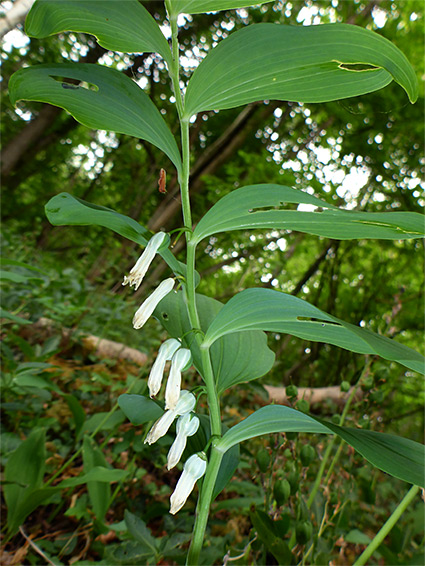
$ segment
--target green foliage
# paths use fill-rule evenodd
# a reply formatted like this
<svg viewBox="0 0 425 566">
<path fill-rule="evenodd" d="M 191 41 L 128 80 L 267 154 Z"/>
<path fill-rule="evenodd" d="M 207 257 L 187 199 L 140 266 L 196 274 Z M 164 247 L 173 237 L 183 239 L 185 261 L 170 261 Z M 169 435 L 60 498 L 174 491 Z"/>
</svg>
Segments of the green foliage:
<svg viewBox="0 0 425 566">
<path fill-rule="evenodd" d="M 232 298 L 218 314 L 208 328 L 204 342 L 204 347 L 209 347 L 218 339 L 230 333 L 247 330 L 265 330 L 289 333 L 306 339 L 334 344 L 352 351 L 367 354 L 377 354 L 386 359 L 397 361 L 405 366 L 421 373 L 424 369 L 424 359 L 420 354 L 384 337 L 342 321 L 323 312 L 309 304 L 289 295 L 272 290 L 260 289 L 247 289 Z"/>
<path fill-rule="evenodd" d="M 416 102 L 418 89 L 415 72 L 404 55 L 392 44 L 377 34 L 351 25 L 338 24 L 303 27 L 276 26 L 271 24 L 259 24 L 246 27 L 220 43 L 205 59 L 195 71 L 189 83 L 185 100 L 185 118 L 201 111 L 227 109 L 261 99 L 307 102 L 324 102 L 351 97 L 375 91 L 387 85 L 394 79 L 405 89 L 412 103 Z M 360 62 L 361 69 L 354 67 Z"/>
<path fill-rule="evenodd" d="M 255 185 L 237 189 L 216 203 L 204 216 L 197 225 L 194 231 L 194 239 L 196 243 L 207 237 L 220 232 L 245 229 L 287 229 L 335 239 L 357 239 L 361 238 L 390 239 L 420 238 L 425 234 L 423 216 L 415 213 L 364 213 L 343 211 L 301 191 L 278 185 Z M 317 212 L 293 210 L 281 210 L 288 203 L 307 204 L 321 209 Z"/>
<path fill-rule="evenodd" d="M 23 69 L 14 74 L 9 83 L 10 98 L 15 105 L 17 101 L 28 99 L 40 102 L 48 102 L 67 110 L 81 123 L 88 127 L 122 133 L 149 141 L 161 149 L 171 160 L 180 172 L 181 162 L 176 142 L 158 110 L 143 90 L 130 79 L 117 71 L 96 65 L 63 63 L 65 64 L 45 65 Z"/>
<path fill-rule="evenodd" d="M 30 37 L 40 38 L 66 31 L 84 32 L 95 35 L 99 44 L 109 50 L 131 53 L 136 52 L 159 52 L 169 64 L 172 59 L 171 53 L 163 35 L 160 31 L 154 19 L 142 5 L 135 0 L 127 0 L 125 12 L 119 0 L 109 0 L 107 4 L 100 5 L 97 1 L 63 1 L 39 0 L 31 9 L 26 19 L 25 30 Z"/>
<path fill-rule="evenodd" d="M 198 482 L 200 498 L 188 560 L 192 563 L 221 563 L 237 552 L 236 563 L 326 563 L 336 558 L 352 564 L 400 499 L 398 482 L 369 467 L 359 455 L 334 441 L 343 439 L 377 467 L 407 482 L 423 483 L 423 447 L 416 442 L 376 431 L 386 428 L 422 441 L 421 410 L 424 398 L 418 374 L 376 358 L 376 354 L 422 371 L 420 330 L 422 272 L 418 254 L 422 230 L 420 186 L 422 123 L 418 106 L 407 105 L 397 81 L 414 101 L 417 95 L 416 75 L 405 57 L 385 36 L 407 52 L 417 71 L 423 66 L 422 56 L 411 46 L 423 15 L 413 5 L 377 4 L 368 11 L 354 3 L 282 5 L 264 2 L 255 9 L 196 16 L 176 16 L 246 6 L 246 2 L 167 0 L 165 4 L 130 2 L 125 13 L 118 2 L 51 2 L 37 0 L 27 20 L 26 30 L 43 39 L 5 56 L 5 78 L 25 64 L 10 80 L 12 100 L 27 100 L 17 111 L 6 101 L 2 134 L 10 146 L 31 149 L 5 176 L 8 194 L 19 194 L 19 218 L 14 197 L 5 206 L 7 256 L 2 273 L 5 339 L 2 345 L 3 373 L 5 489 L 10 536 L 24 523 L 36 533 L 40 516 L 68 521 L 60 536 L 40 536 L 37 547 L 54 562 L 111 564 L 183 563 L 193 524 L 185 509 L 171 519 L 167 500 L 176 478 L 162 471 L 175 426 L 153 446 L 146 446 L 147 423 L 163 416 L 162 405 L 147 398 L 144 367 L 136 379 L 123 361 L 98 359 L 84 350 L 74 328 L 140 348 L 152 358 L 163 334 L 156 323 L 137 333 L 129 328 L 133 307 L 121 298 L 118 281 L 140 253 L 123 240 L 102 233 L 103 226 L 143 247 L 156 230 L 181 231 L 181 223 L 174 220 L 180 183 L 188 255 L 173 257 L 179 246 L 171 235 L 171 248 L 160 253 L 183 288 L 161 301 L 154 314 L 169 334 L 192 350 L 195 370 L 183 373 L 184 386 L 197 396 L 198 433 L 189 438 L 182 461 L 203 450 L 210 458 L 206 476 Z M 390 564 L 421 562 L 417 504 L 402 519 L 406 535 L 397 526 L 372 557 Z M 20 116 L 43 117 L 37 99 L 64 107 L 83 124 L 119 133 L 87 132 L 58 109 L 37 146 L 26 145 L 27 130 Z M 340 385 L 341 398 L 310 407 L 301 387 Z M 261 406 L 268 398 L 267 390 L 255 380 L 270 371 L 267 382 L 285 386 L 291 407 Z M 32 323 L 46 316 L 69 329 L 47 338 L 32 335 Z M 367 183 L 351 193 L 336 176 L 367 171 Z M 159 149 L 176 165 L 177 175 L 167 170 L 167 195 L 155 189 L 164 158 Z M 218 496 L 213 526 L 200 558 L 208 505 Z M 71 228 L 49 230 L 39 204 L 50 198 L 46 212 L 53 225 L 94 225 L 79 232 Z M 171 24 L 172 52 L 186 56 L 180 69 L 159 26 Z M 105 53 L 85 34 L 62 35 L 62 31 L 92 33 L 105 48 L 127 53 Z M 33 456 L 38 469 L 24 473 L 18 468 Z M 161 280 L 159 264 L 141 291 Z M 273 100 L 328 101 L 317 105 L 269 102 Z M 180 118 L 183 162 L 174 138 Z M 384 13 L 387 22 L 378 34 L 371 31 Z M 239 443 L 262 434 L 270 435 L 240 447 Z M 40 557 L 30 551 L 28 563 L 40 564 Z M 77 554 L 89 538 L 89 555 Z M 292 26 L 314 16 L 314 25 Z M 333 100 L 373 91 L 368 97 Z M 252 101 L 241 113 L 231 108 Z M 330 41 L 339 43 L 338 61 Z M 187 82 L 185 101 L 181 92 L 182 80 Z M 193 115 L 189 149 L 188 119 Z M 302 432 L 326 433 L 306 438 Z M 188 203 L 189 172 L 192 195 Z M 109 545 L 110 533 L 119 541 Z M 347 403 L 341 417 L 339 403 Z"/>
<path fill-rule="evenodd" d="M 252 331 L 253 332 L 232 333 L 217 342 L 211 350 L 211 358 L 218 392 L 220 393 L 232 386 L 255 379 L 267 373 L 273 364 L 274 360 L 274 353 L 268 348 L 266 335 L 262 332 Z M 167 295 L 157 306 L 154 315 L 173 338 L 183 337 L 184 344 L 191 349 L 195 366 L 202 375 L 204 371 L 199 347 L 194 340 L 193 331 L 187 314 L 185 300 L 182 293 Z M 206 331 L 223 307 L 221 303 L 209 297 L 198 294 L 196 299 L 201 325 L 201 330 Z"/>
</svg>

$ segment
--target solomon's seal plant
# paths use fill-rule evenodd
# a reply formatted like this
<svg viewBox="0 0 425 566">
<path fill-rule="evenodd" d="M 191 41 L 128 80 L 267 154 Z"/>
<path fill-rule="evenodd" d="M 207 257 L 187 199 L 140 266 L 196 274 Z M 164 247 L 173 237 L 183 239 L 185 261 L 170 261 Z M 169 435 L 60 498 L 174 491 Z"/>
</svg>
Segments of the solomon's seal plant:
<svg viewBox="0 0 425 566">
<path fill-rule="evenodd" d="M 285 185 L 269 184 L 241 186 L 217 201 L 202 218 L 192 218 L 189 181 L 191 152 L 189 131 L 191 118 L 199 112 L 223 110 L 261 100 L 321 103 L 374 92 L 395 80 L 414 104 L 418 90 L 416 75 L 405 55 L 387 39 L 369 30 L 344 23 L 309 26 L 291 26 L 263 23 L 246 26 L 219 42 L 198 65 L 183 91 L 180 72 L 178 14 L 195 14 L 215 10 L 239 8 L 250 4 L 242 0 L 165 0 L 171 34 L 170 46 L 155 20 L 138 0 L 117 0 L 36 0 L 25 23 L 28 35 L 39 38 L 65 31 L 83 32 L 94 35 L 105 49 L 130 53 L 155 52 L 163 58 L 168 71 L 180 125 L 179 144 L 146 92 L 127 76 L 105 66 L 64 62 L 23 68 L 13 75 L 9 86 L 12 103 L 24 100 L 46 102 L 64 108 L 85 126 L 127 134 L 156 145 L 174 164 L 179 184 L 186 247 L 185 262 L 178 262 L 168 247 L 169 237 L 162 232 L 152 235 L 136 221 L 110 209 L 88 203 L 61 192 L 46 205 L 46 214 L 53 225 L 92 224 L 107 227 L 145 248 L 141 256 L 122 284 L 138 288 L 156 253 L 166 261 L 173 275 L 164 280 L 142 304 L 133 317 L 133 327 L 140 330 L 153 314 L 171 334 L 161 347 L 148 379 L 149 397 L 158 396 L 167 362 L 172 362 L 165 392 L 165 409 L 146 397 L 143 405 L 163 413 L 148 432 L 145 442 L 151 445 L 166 434 L 177 418 L 177 434 L 169 452 L 167 466 L 171 469 L 182 459 L 188 437 L 199 434 L 200 414 L 195 414 L 196 398 L 190 390 L 181 390 L 181 373 L 192 363 L 204 382 L 199 394 L 206 394 L 209 437 L 202 451 L 189 454 L 171 501 L 170 514 L 176 514 L 184 505 L 198 480 L 202 478 L 187 564 L 199 564 L 211 503 L 231 478 L 238 464 L 238 445 L 246 439 L 275 432 L 321 433 L 340 436 L 376 467 L 415 486 L 424 484 L 424 453 L 422 445 L 400 437 L 342 426 L 285 406 L 271 405 L 262 408 L 227 430 L 222 427 L 221 395 L 229 388 L 265 375 L 273 365 L 274 355 L 267 345 L 265 332 L 286 333 L 312 341 L 335 345 L 358 354 L 377 356 L 423 373 L 424 357 L 402 344 L 340 319 L 288 293 L 262 288 L 244 289 L 224 304 L 195 292 L 199 278 L 195 269 L 197 246 L 202 240 L 218 233 L 253 229 L 294 230 L 337 240 L 370 238 L 402 240 L 423 237 L 423 220 L 420 214 L 402 211 L 374 213 L 340 209 L 325 200 Z M 312 537 L 303 521 L 291 539 Z M 288 483 L 280 484 L 278 502 L 284 504 L 288 496 Z M 309 204 L 308 212 L 293 206 Z M 322 468 L 314 492 L 321 486 Z M 126 412 L 126 395 L 119 406 Z M 176 278 L 182 288 L 174 292 Z M 409 502 L 419 488 L 413 487 Z M 97 88 L 85 89 L 87 83 Z M 303 454 L 304 460 L 314 455 Z"/>
</svg>

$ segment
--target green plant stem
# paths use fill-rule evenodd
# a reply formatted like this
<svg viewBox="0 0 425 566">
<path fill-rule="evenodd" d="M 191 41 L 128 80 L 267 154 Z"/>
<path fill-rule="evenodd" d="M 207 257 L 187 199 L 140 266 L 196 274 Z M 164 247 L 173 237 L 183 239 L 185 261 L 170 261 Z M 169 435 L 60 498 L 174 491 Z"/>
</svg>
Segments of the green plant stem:
<svg viewBox="0 0 425 566">
<path fill-rule="evenodd" d="M 408 507 L 418 493 L 420 488 L 417 486 L 412 486 L 406 495 L 380 530 L 357 560 L 354 562 L 353 566 L 363 566 L 377 549 Z"/>
<path fill-rule="evenodd" d="M 221 421 L 219 399 L 216 388 L 209 348 L 202 348 L 202 331 L 196 303 L 195 284 L 195 259 L 196 245 L 192 240 L 192 220 L 189 191 L 190 161 L 189 130 L 189 119 L 184 117 L 184 102 L 180 87 L 179 45 L 176 15 L 172 12 L 170 2 L 166 0 L 166 6 L 172 31 L 172 44 L 173 64 L 169 71 L 173 85 L 177 109 L 180 120 L 182 160 L 182 170 L 179 179 L 183 218 L 186 234 L 187 249 L 186 276 L 184 284 L 189 320 L 194 334 L 194 338 L 200 347 L 202 359 L 203 377 L 206 385 L 211 427 L 211 437 L 221 437 Z M 210 506 L 212 501 L 214 488 L 223 455 L 215 446 L 218 438 L 213 440 L 205 477 L 198 499 L 193 535 L 187 558 L 187 564 L 198 564 L 209 515 Z"/>
<path fill-rule="evenodd" d="M 214 488 L 221 463 L 224 454 L 216 448 L 213 443 L 206 473 L 198 499 L 192 540 L 186 560 L 186 565 L 195 565 L 199 564 L 199 558 L 203 542 L 209 514 L 210 506 L 212 501 Z"/>
</svg>

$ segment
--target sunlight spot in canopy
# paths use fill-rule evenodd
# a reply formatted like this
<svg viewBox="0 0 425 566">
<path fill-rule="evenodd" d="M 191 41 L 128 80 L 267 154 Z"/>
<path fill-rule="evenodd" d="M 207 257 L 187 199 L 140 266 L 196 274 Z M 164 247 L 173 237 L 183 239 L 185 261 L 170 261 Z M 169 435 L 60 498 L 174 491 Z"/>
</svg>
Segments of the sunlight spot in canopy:
<svg viewBox="0 0 425 566">
<path fill-rule="evenodd" d="M 388 17 L 388 15 L 386 11 L 380 8 L 375 6 L 372 11 L 372 17 L 377 28 L 383 28 L 385 25 L 387 21 Z"/>
<path fill-rule="evenodd" d="M 22 48 L 27 46 L 30 42 L 29 37 L 17 29 L 13 29 L 4 36 L 3 43 L 2 47 L 5 52 L 10 53 L 13 48 Z"/>
<path fill-rule="evenodd" d="M 287 248 L 287 242 L 285 238 L 279 238 L 276 242 L 277 245 L 281 251 L 285 251 Z"/>
</svg>

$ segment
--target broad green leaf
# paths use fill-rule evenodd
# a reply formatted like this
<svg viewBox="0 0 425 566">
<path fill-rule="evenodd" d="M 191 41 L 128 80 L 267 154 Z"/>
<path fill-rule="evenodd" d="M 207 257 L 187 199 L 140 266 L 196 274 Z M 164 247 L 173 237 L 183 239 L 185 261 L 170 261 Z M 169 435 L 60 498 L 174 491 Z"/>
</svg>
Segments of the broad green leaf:
<svg viewBox="0 0 425 566">
<path fill-rule="evenodd" d="M 110 412 L 102 412 L 96 413 L 89 417 L 87 419 L 83 426 L 83 431 L 87 433 L 102 431 L 110 431 L 114 429 L 125 421 L 125 415 L 120 409 L 112 413 Z"/>
<path fill-rule="evenodd" d="M 33 324 L 32 320 L 25 319 L 14 314 L 2 308 L 0 308 L 0 319 L 7 319 L 12 321 L 13 322 L 24 325 L 27 324 Z"/>
<path fill-rule="evenodd" d="M 52 224 L 57 226 L 68 225 L 93 225 L 102 226 L 108 228 L 132 241 L 144 246 L 153 235 L 136 221 L 111 209 L 84 201 L 67 193 L 61 193 L 51 198 L 45 206 L 46 215 L 48 219 Z M 168 248 L 159 253 L 173 271 L 177 274 L 185 274 L 185 265 L 178 261 Z"/>
<path fill-rule="evenodd" d="M 74 420 L 75 428 L 75 436 L 78 440 L 86 419 L 86 415 L 84 410 L 82 406 L 75 395 L 69 394 L 63 396 L 72 414 Z"/>
<path fill-rule="evenodd" d="M 196 226 L 194 232 L 194 239 L 196 243 L 204 238 L 216 233 L 234 230 L 268 228 L 294 230 L 335 239 L 373 238 L 378 239 L 409 239 L 423 237 L 425 233 L 425 221 L 423 215 L 415 212 L 391 212 L 373 213 L 355 212 L 343 210 L 299 190 L 279 185 L 260 184 L 240 188 L 229 193 L 212 206 Z M 319 208 L 315 211 L 291 210 L 291 204 L 307 204 Z"/>
<path fill-rule="evenodd" d="M 43 281 L 43 279 L 39 277 L 33 276 L 29 276 L 14 272 L 4 270 L 0 270 L 0 281 L 10 281 L 16 283 L 26 283 L 29 281 Z"/>
<path fill-rule="evenodd" d="M 0 264 L 1 266 L 6 265 L 12 265 L 16 266 L 23 267 L 26 269 L 34 271 L 41 273 L 45 273 L 42 269 L 20 261 L 7 258 L 1 256 L 0 260 Z"/>
<path fill-rule="evenodd" d="M 39 429 L 33 431 L 18 447 L 9 457 L 5 467 L 4 477 L 5 483 L 3 487 L 5 499 L 8 510 L 8 527 L 10 531 L 14 531 L 19 527 L 21 518 L 23 513 L 22 509 L 23 501 L 28 493 L 41 486 L 45 470 L 45 461 L 46 457 L 45 446 L 45 429 Z"/>
<path fill-rule="evenodd" d="M 123 394 L 118 397 L 118 404 L 123 412 L 133 425 L 140 425 L 158 419 L 164 412 L 155 402 L 141 395 L 133 394 Z"/>
<path fill-rule="evenodd" d="M 25 374 L 16 376 L 13 381 L 13 384 L 19 387 L 32 387 L 42 389 L 54 390 L 60 393 L 60 389 L 56 386 L 58 385 L 52 383 L 45 379 L 37 375 L 33 375 L 26 373 Z"/>
<path fill-rule="evenodd" d="M 57 488 L 61 489 L 78 486 L 87 483 L 96 482 L 108 484 L 121 481 L 128 475 L 128 471 L 120 469 L 109 469 L 101 465 L 96 465 L 87 472 L 80 476 L 64 480 L 58 484 Z"/>
<path fill-rule="evenodd" d="M 172 13 L 175 14 L 182 13 L 197 14 L 209 12 L 235 9 L 264 4 L 272 0 L 262 0 L 258 1 L 252 0 L 251 2 L 244 0 L 171 0 L 170 2 Z"/>
<path fill-rule="evenodd" d="M 342 427 L 282 405 L 269 405 L 258 410 L 241 422 L 229 429 L 219 442 L 218 449 L 224 452 L 236 444 L 248 439 L 265 434 L 280 432 L 335 433 L 347 442 L 373 465 L 397 478 L 416 485 L 424 486 L 425 460 L 425 447 L 417 442 L 397 436 L 365 430 Z"/>
<path fill-rule="evenodd" d="M 172 55 L 168 44 L 157 23 L 147 10 L 136 0 L 125 0 L 125 5 L 119 0 L 37 0 L 28 14 L 25 24 L 25 31 L 29 37 L 42 38 L 55 34 L 68 31 L 88 33 L 96 36 L 98 43 L 108 50 L 130 53 L 155 52 L 160 53 L 169 65 L 172 61 Z"/>
<path fill-rule="evenodd" d="M 296 297 L 277 291 L 261 288 L 251 288 L 243 291 L 232 297 L 217 315 L 207 330 L 204 341 L 204 346 L 209 347 L 217 340 L 226 335 L 234 332 L 259 330 L 288 333 L 303 339 L 332 344 L 357 353 L 378 355 L 388 360 L 395 361 L 411 369 L 423 374 L 425 369 L 425 361 L 423 356 L 415 351 L 393 340 L 346 322 L 328 314 L 305 301 Z"/>
<path fill-rule="evenodd" d="M 262 332 L 256 331 L 252 332 L 232 334 L 218 341 L 211 349 L 212 364 L 219 394 L 233 385 L 255 379 L 267 373 L 271 368 L 274 362 L 274 353 L 268 348 L 266 335 Z M 159 304 L 154 313 L 154 315 L 174 339 L 186 336 L 183 340 L 186 347 L 191 347 L 195 367 L 203 374 L 200 350 L 190 331 L 191 327 L 188 317 L 185 300 L 182 292 L 168 294 Z M 202 328 L 205 331 L 223 307 L 222 303 L 203 295 L 197 294 L 197 306 Z"/>
<path fill-rule="evenodd" d="M 260 509 L 252 509 L 250 512 L 251 521 L 260 539 L 265 545 L 268 551 L 275 557 L 279 564 L 291 564 L 293 561 L 293 556 L 286 541 L 282 540 L 282 536 L 277 527 L 278 521 L 272 520 L 267 513 Z"/>
<path fill-rule="evenodd" d="M 176 142 L 159 111 L 144 91 L 130 78 L 116 70 L 99 65 L 80 63 L 62 63 L 60 64 L 44 64 L 22 69 L 13 74 L 9 82 L 10 98 L 14 106 L 20 100 L 26 100 L 50 103 L 66 110 L 79 122 L 90 128 L 107 130 L 132 136 L 146 140 L 161 149 L 181 172 L 181 158 Z M 80 85 L 68 83 L 66 79 L 80 80 Z"/>
<path fill-rule="evenodd" d="M 105 483 L 97 478 L 86 482 L 90 500 L 95 516 L 99 521 L 103 521 L 105 515 L 108 509 L 111 495 L 111 489 L 109 483 Z M 91 472 L 93 473 L 93 469 L 98 467 L 102 468 L 106 468 L 106 460 L 100 448 L 94 444 L 88 436 L 85 436 L 83 442 L 83 465 L 84 473 L 87 474 Z"/>
<path fill-rule="evenodd" d="M 158 553 L 158 544 L 156 539 L 152 535 L 150 531 L 147 527 L 145 522 L 141 519 L 135 515 L 130 512 L 126 509 L 124 513 L 124 518 L 128 531 L 135 540 L 141 543 L 147 547 L 147 550 L 151 552 L 155 555 Z"/>
<path fill-rule="evenodd" d="M 60 490 L 56 487 L 49 487 L 47 488 L 37 488 L 33 489 L 29 488 L 24 492 L 22 497 L 19 502 L 19 505 L 13 509 L 13 515 L 12 517 L 8 511 L 8 518 L 7 527 L 11 535 L 14 535 L 25 521 L 25 520 L 36 508 L 42 504 L 47 504 L 49 499 Z"/>
<path fill-rule="evenodd" d="M 292 26 L 263 23 L 248 26 L 230 35 L 211 50 L 192 75 L 188 85 L 185 100 L 185 114 L 186 118 L 201 111 L 226 109 L 264 99 L 303 102 L 325 102 L 369 93 L 382 88 L 394 80 L 404 88 L 413 104 L 419 95 L 415 72 L 402 52 L 389 41 L 376 33 L 353 25 L 341 24 L 330 24 L 310 26 Z M 359 64 L 363 70 L 357 70 Z"/>
</svg>

